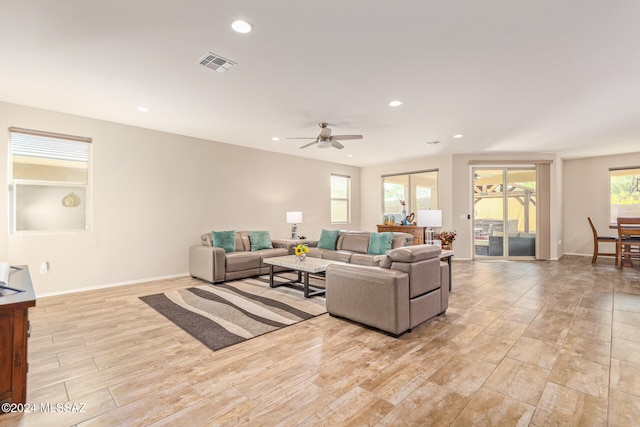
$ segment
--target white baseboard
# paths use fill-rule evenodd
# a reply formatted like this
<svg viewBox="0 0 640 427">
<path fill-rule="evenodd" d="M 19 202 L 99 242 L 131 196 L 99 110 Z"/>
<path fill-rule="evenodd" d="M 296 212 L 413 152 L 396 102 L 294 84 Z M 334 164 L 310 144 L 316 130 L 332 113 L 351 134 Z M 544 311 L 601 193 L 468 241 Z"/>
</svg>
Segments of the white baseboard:
<svg viewBox="0 0 640 427">
<path fill-rule="evenodd" d="M 108 284 L 99 285 L 68 290 L 46 293 L 36 295 L 37 298 L 41 298 L 46 297 L 62 295 L 95 290 L 108 288 L 129 285 L 154 281 L 170 279 L 190 276 L 190 273 L 184 273 L 180 274 L 148 278 L 131 281 L 119 282 Z"/>
</svg>

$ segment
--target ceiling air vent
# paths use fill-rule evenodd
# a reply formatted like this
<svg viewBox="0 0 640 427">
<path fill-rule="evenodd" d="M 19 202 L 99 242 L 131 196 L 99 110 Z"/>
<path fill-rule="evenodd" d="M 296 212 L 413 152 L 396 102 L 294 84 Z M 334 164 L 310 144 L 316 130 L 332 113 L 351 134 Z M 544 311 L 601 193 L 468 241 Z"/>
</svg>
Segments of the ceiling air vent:
<svg viewBox="0 0 640 427">
<path fill-rule="evenodd" d="M 221 73 L 229 69 L 237 64 L 213 53 L 209 52 L 198 61 L 200 65 L 205 67 L 216 71 Z"/>
</svg>

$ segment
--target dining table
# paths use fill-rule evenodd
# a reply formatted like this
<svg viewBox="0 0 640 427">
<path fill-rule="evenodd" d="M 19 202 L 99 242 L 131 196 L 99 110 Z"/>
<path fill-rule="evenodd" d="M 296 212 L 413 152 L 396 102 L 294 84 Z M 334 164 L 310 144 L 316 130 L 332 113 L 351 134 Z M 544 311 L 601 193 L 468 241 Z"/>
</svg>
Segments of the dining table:
<svg viewBox="0 0 640 427">
<path fill-rule="evenodd" d="M 640 217 L 617 217 L 617 229 L 618 233 L 616 245 L 616 264 L 618 268 L 622 268 L 624 266 L 633 266 L 633 260 L 640 260 Z"/>
</svg>

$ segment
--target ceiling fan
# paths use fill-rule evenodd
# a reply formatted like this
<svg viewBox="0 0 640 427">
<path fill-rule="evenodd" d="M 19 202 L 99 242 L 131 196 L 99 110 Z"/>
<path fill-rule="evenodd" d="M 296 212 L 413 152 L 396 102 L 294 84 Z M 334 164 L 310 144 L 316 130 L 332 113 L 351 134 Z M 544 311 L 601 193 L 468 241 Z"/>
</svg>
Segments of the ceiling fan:
<svg viewBox="0 0 640 427">
<path fill-rule="evenodd" d="M 286 138 L 289 139 L 313 139 L 315 140 L 300 147 L 301 148 L 305 148 L 310 146 L 314 144 L 319 148 L 326 148 L 333 147 L 338 149 L 342 149 L 345 147 L 338 140 L 350 140 L 361 139 L 364 137 L 361 135 L 331 135 L 331 130 L 328 126 L 328 123 L 322 123 L 318 123 L 321 129 L 320 134 L 316 137 L 298 137 Z"/>
</svg>

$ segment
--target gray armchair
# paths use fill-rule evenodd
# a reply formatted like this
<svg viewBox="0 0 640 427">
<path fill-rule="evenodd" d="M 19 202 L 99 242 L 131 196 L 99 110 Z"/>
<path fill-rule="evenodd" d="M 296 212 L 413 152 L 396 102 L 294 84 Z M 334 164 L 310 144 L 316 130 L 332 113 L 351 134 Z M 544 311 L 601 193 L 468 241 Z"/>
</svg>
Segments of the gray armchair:
<svg viewBox="0 0 640 427">
<path fill-rule="evenodd" d="M 448 307 L 449 286 L 448 281 L 449 270 L 448 265 L 440 260 L 441 248 L 431 245 L 418 245 L 394 249 L 388 252 L 379 267 L 336 264 L 328 265 L 326 272 L 326 295 L 327 311 L 333 316 L 346 318 L 390 333 L 394 336 L 398 336 L 431 318 L 445 312 Z"/>
</svg>

